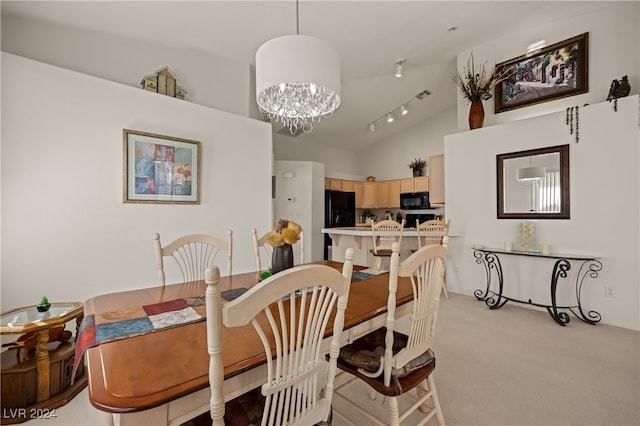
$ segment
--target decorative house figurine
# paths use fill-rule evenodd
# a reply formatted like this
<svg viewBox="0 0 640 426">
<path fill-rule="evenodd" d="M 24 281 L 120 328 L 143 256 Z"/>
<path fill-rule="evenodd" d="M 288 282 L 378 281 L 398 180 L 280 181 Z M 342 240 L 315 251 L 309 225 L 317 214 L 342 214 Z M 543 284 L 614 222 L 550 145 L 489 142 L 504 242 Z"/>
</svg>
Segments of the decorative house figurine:
<svg viewBox="0 0 640 426">
<path fill-rule="evenodd" d="M 153 74 L 144 77 L 141 83 L 143 89 L 176 98 L 183 99 L 185 98 L 186 92 L 182 87 L 177 84 L 177 78 L 169 68 L 167 65 L 157 71 Z"/>
</svg>

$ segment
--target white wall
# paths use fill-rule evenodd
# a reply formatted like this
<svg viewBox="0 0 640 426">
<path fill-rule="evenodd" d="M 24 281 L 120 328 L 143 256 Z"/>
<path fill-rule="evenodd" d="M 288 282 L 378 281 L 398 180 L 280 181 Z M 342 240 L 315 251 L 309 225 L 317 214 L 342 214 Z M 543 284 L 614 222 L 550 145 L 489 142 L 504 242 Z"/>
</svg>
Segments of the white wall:
<svg viewBox="0 0 640 426">
<path fill-rule="evenodd" d="M 303 227 L 303 237 L 305 262 L 323 260 L 323 235 L 320 230 L 324 227 L 324 165 L 321 163 L 305 161 L 274 161 L 274 173 L 276 177 L 275 222 L 281 218 L 295 221 Z M 301 263 L 299 247 L 294 247 L 294 258 L 295 264 Z M 290 173 L 292 177 L 285 177 L 285 173 Z"/>
<path fill-rule="evenodd" d="M 640 83 L 640 2 L 636 1 L 601 2 L 606 8 L 568 19 L 549 22 L 547 25 L 533 27 L 525 26 L 522 31 L 508 34 L 500 38 L 484 44 L 476 46 L 472 49 L 476 65 L 485 62 L 491 70 L 494 64 L 513 59 L 526 53 L 526 46 L 531 43 L 543 39 L 550 45 L 583 33 L 589 32 L 588 58 L 589 88 L 588 93 L 569 97 L 500 113 L 494 115 L 494 99 L 483 102 L 485 113 L 484 126 L 513 121 L 557 111 L 564 110 L 568 107 L 601 102 L 606 99 L 611 81 L 628 74 L 631 87 L 631 94 L 639 93 Z M 457 123 L 458 132 L 468 130 L 468 114 L 470 105 L 458 92 Z M 459 52 L 457 63 L 460 70 L 467 64 L 471 51 Z"/>
<path fill-rule="evenodd" d="M 2 263 L 1 280 L 2 310 L 35 303 L 45 294 L 53 301 L 83 301 L 98 294 L 157 285 L 157 275 L 153 249 L 153 232 L 159 232 L 165 243 L 187 233 L 207 233 L 224 238 L 228 229 L 234 230 L 234 272 L 255 270 L 250 228 L 269 229 L 273 221 L 272 213 L 255 208 L 271 204 L 272 148 L 270 126 L 265 123 L 12 55 L 2 52 Z M 122 200 L 123 172 L 123 147 L 122 132 L 124 128 L 201 141 L 201 204 L 194 205 L 125 204 Z M 169 276 L 168 282 L 178 281 L 178 276 Z"/>
<path fill-rule="evenodd" d="M 601 257 L 603 268 L 597 279 L 587 278 L 583 291 L 583 307 L 600 312 L 603 323 L 640 330 L 640 275 L 638 263 L 640 256 L 640 208 L 639 204 L 640 182 L 639 162 L 640 152 L 639 115 L 640 97 L 636 95 L 618 100 L 618 112 L 613 111 L 612 104 L 604 102 L 580 108 L 579 142 L 570 134 L 564 111 L 447 136 L 445 142 L 446 217 L 452 221 L 450 252 L 447 267 L 447 286 L 452 291 L 469 295 L 486 285 L 484 268 L 476 263 L 471 248 L 475 243 L 490 247 L 502 247 L 504 241 L 515 241 L 517 220 L 497 220 L 496 215 L 496 155 L 505 153 L 570 143 L 570 172 L 571 220 L 537 220 L 538 242 L 552 245 L 552 252 L 594 255 Z M 502 255 L 507 295 L 525 300 L 530 297 L 535 301 L 550 303 L 549 286 L 552 261 Z M 563 300 L 570 300 L 575 285 L 562 280 L 558 288 Z M 605 286 L 613 289 L 614 297 L 605 297 Z"/>
<path fill-rule="evenodd" d="M 412 171 L 407 165 L 416 157 L 428 160 L 429 156 L 443 153 L 444 135 L 456 132 L 455 116 L 455 108 L 451 108 L 435 116 L 425 120 L 404 132 L 377 144 L 363 152 L 358 154 L 358 166 L 363 176 L 374 175 L 378 181 L 412 177 Z M 423 173 L 429 174 L 429 164 Z"/>
<path fill-rule="evenodd" d="M 312 161 L 325 164 L 325 172 L 326 176 L 344 179 L 356 179 L 356 176 L 347 177 L 345 174 L 354 173 L 357 169 L 358 154 L 345 150 L 326 146 L 322 146 L 304 141 L 304 134 L 297 137 L 278 137 L 274 142 L 274 155 L 277 160 L 290 161 Z M 362 179 L 359 175 L 357 178 Z"/>
<path fill-rule="evenodd" d="M 257 117 L 255 105 L 255 88 L 250 65 L 235 62 L 188 47 L 146 42 L 138 39 L 121 38 L 92 31 L 70 28 L 2 14 L 2 51 L 73 70 L 134 87 L 141 88 L 140 83 L 144 77 L 167 65 L 178 77 L 178 82 L 187 92 L 186 101 L 248 117 Z"/>
</svg>

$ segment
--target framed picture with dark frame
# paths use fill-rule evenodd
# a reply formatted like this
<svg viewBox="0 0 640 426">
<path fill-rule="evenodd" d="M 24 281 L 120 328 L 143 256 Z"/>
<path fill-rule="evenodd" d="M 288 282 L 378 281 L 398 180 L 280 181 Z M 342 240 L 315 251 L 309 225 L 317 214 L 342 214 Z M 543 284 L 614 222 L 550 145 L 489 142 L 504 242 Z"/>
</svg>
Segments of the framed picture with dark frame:
<svg viewBox="0 0 640 426">
<path fill-rule="evenodd" d="M 124 151 L 124 191 L 123 198 L 125 203 L 200 204 L 200 142 L 186 139 L 155 134 L 127 129 L 123 129 Z"/>
<path fill-rule="evenodd" d="M 496 71 L 506 68 L 511 71 L 510 76 L 495 88 L 495 113 L 501 112 L 588 92 L 588 32 L 579 35 L 496 65 Z"/>
</svg>

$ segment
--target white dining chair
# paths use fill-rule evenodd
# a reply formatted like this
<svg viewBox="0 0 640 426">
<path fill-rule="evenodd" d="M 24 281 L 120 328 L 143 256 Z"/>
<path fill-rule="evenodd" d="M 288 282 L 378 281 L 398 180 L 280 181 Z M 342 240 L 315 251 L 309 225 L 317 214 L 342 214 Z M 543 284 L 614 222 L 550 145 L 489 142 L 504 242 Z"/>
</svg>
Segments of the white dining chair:
<svg viewBox="0 0 640 426">
<path fill-rule="evenodd" d="M 204 279 L 205 270 L 213 265 L 216 257 L 220 251 L 226 252 L 226 267 L 227 275 L 232 275 L 233 239 L 233 231 L 229 230 L 227 234 L 227 240 L 225 241 L 209 235 L 199 234 L 192 234 L 183 236 L 177 239 L 163 247 L 161 243 L 159 233 L 154 233 L 154 240 L 155 254 L 160 284 L 164 286 L 166 281 L 165 272 L 164 258 L 167 257 L 173 258 L 182 276 L 183 282 L 195 281 Z"/>
<path fill-rule="evenodd" d="M 373 247 L 370 251 L 376 259 L 374 269 L 377 271 L 381 270 L 382 260 L 384 257 L 389 258 L 392 253 L 391 248 L 393 243 L 401 244 L 402 238 L 402 233 L 405 222 L 404 218 L 400 223 L 393 220 L 385 220 L 378 222 L 372 221 L 371 226 L 373 242 Z"/>
<path fill-rule="evenodd" d="M 345 261 L 341 272 L 326 265 L 298 265 L 283 271 L 262 281 L 237 298 L 222 305 L 221 323 L 216 309 L 220 304 L 220 293 L 216 286 L 218 273 L 214 270 L 207 270 L 207 315 L 208 345 L 210 357 L 211 415 L 214 425 L 220 425 L 224 418 L 223 373 L 222 358 L 221 327 L 234 328 L 251 324 L 256 331 L 256 340 L 261 342 L 267 355 L 267 377 L 260 390 L 263 405 L 261 425 L 311 425 L 330 421 L 334 381 L 353 267 L 353 249 L 347 249 Z M 325 331 L 330 322 L 332 317 L 332 335 L 328 348 L 324 345 Z"/>
<path fill-rule="evenodd" d="M 444 419 L 436 390 L 433 374 L 436 362 L 433 346 L 447 247 L 442 245 L 424 246 L 401 263 L 399 259 L 400 244 L 393 242 L 389 278 L 389 289 L 387 305 L 387 317 L 385 326 L 357 339 L 340 350 L 338 368 L 353 376 L 334 389 L 335 399 L 345 403 L 350 410 L 333 408 L 335 414 L 349 421 L 349 416 L 355 410 L 377 424 L 398 425 L 417 409 L 425 413 L 415 424 L 423 425 L 435 415 L 438 425 L 444 425 Z M 412 309 L 406 334 L 396 331 L 396 295 L 399 277 L 405 277 L 410 281 L 413 292 Z M 388 419 L 378 418 L 371 408 L 371 400 L 363 405 L 362 398 L 353 398 L 354 392 L 360 392 L 356 386 L 365 383 L 374 394 L 386 396 L 388 408 Z M 402 396 L 410 399 L 400 406 L 398 399 Z M 399 407 L 404 407 L 401 415 Z"/>
</svg>

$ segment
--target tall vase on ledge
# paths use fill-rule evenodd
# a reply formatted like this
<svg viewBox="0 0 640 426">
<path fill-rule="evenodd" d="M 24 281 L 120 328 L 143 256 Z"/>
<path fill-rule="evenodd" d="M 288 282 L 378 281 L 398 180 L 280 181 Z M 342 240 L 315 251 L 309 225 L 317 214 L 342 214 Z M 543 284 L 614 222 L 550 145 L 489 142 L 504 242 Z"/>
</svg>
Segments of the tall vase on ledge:
<svg viewBox="0 0 640 426">
<path fill-rule="evenodd" d="M 471 130 L 483 127 L 484 117 L 484 110 L 483 105 L 481 100 L 476 100 L 471 102 L 469 113 L 468 122 L 469 120 L 469 126 L 470 130 Z"/>
</svg>

